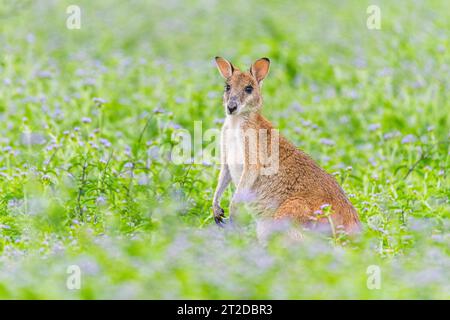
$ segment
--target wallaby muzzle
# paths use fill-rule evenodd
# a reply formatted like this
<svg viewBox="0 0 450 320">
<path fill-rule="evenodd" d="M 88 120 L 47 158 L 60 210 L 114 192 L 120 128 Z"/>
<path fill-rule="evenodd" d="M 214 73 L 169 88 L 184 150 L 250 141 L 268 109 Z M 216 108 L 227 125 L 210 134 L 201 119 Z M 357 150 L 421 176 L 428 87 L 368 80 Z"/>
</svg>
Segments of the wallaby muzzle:
<svg viewBox="0 0 450 320">
<path fill-rule="evenodd" d="M 229 99 L 227 106 L 228 113 L 231 115 L 232 114 L 237 110 L 238 106 L 237 98 L 235 97 L 233 97 Z"/>
</svg>

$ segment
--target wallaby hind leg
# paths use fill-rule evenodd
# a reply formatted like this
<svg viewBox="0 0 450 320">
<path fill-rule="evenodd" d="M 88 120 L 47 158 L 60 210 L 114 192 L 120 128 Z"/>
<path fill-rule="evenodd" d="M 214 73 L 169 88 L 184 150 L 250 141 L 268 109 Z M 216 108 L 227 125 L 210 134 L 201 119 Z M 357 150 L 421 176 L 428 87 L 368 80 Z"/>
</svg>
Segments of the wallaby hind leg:
<svg viewBox="0 0 450 320">
<path fill-rule="evenodd" d="M 306 224 L 311 221 L 311 217 L 313 213 L 307 202 L 300 198 L 295 198 L 293 199 L 289 199 L 282 203 L 276 212 L 274 218 L 276 220 L 289 218 L 297 222 L 302 224 Z"/>
<path fill-rule="evenodd" d="M 257 220 L 257 234 L 260 241 L 264 243 L 267 241 L 271 234 L 277 231 L 286 231 L 289 240 L 296 241 L 304 239 L 298 224 L 307 224 L 310 220 L 311 211 L 307 203 L 299 199 L 292 199 L 284 202 L 276 211 L 273 219 L 267 218 L 261 218 Z"/>
<path fill-rule="evenodd" d="M 336 233 L 336 229 L 343 228 L 347 234 L 356 233 L 359 229 L 359 221 L 355 210 L 349 206 L 344 206 L 346 207 L 332 205 L 332 211 L 334 211 L 329 218 L 323 216 L 319 218 L 316 216 L 315 211 L 320 209 L 320 207 L 315 207 L 307 202 L 302 198 L 297 197 L 295 198 L 289 199 L 280 206 L 276 212 L 274 218 L 277 219 L 289 218 L 307 228 L 327 233 L 331 233 L 333 228 Z M 314 201 L 321 204 L 324 201 Z M 333 225 L 329 224 L 331 219 Z"/>
<path fill-rule="evenodd" d="M 256 229 L 257 235 L 259 242 L 265 245 L 272 235 L 280 232 L 284 233 L 284 239 L 291 243 L 296 242 L 303 239 L 303 236 L 298 226 L 292 223 L 291 219 L 273 219 L 264 217 L 262 218 L 258 218 L 256 222 Z"/>
<path fill-rule="evenodd" d="M 278 209 L 275 214 L 274 219 L 276 220 L 285 219 L 289 219 L 293 221 L 293 222 L 309 229 L 313 229 L 327 231 L 331 231 L 330 228 L 328 219 L 322 217 L 318 219 L 315 216 L 314 212 L 315 208 L 314 208 L 304 199 L 300 197 L 297 197 L 286 200 Z"/>
</svg>

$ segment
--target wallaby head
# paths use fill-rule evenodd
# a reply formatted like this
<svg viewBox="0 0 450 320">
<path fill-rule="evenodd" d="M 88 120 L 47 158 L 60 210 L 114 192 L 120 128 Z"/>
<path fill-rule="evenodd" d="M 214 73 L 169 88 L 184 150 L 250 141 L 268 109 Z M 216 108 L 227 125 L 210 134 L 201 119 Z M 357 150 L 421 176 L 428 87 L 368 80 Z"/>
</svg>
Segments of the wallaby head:
<svg viewBox="0 0 450 320">
<path fill-rule="evenodd" d="M 249 71 L 241 71 L 231 63 L 225 59 L 220 57 L 216 57 L 215 60 L 219 71 L 226 81 L 223 99 L 225 110 L 228 115 L 234 115 L 247 114 L 259 111 L 262 105 L 261 87 L 264 79 L 268 75 L 270 64 L 270 60 L 267 58 L 263 58 L 259 59 L 252 64 Z"/>
</svg>

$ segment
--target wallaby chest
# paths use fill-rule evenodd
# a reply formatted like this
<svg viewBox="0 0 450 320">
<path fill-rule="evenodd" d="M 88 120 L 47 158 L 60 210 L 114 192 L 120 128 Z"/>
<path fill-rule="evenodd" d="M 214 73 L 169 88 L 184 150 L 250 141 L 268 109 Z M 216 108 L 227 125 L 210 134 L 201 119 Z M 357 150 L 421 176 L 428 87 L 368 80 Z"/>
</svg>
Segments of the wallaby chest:
<svg viewBox="0 0 450 320">
<path fill-rule="evenodd" d="M 240 180 L 242 174 L 244 161 L 244 145 L 243 130 L 242 126 L 243 124 L 243 120 L 236 117 L 227 117 L 223 126 L 222 141 L 223 148 L 225 152 L 225 161 L 228 166 L 229 170 L 233 183 L 237 186 Z"/>
</svg>

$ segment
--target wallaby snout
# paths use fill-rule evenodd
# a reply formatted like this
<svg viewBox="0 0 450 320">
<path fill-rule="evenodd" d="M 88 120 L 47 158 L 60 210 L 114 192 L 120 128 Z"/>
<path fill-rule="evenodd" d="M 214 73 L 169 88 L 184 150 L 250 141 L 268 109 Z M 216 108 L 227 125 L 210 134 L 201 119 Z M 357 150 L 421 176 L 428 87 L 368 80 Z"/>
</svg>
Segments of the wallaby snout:
<svg viewBox="0 0 450 320">
<path fill-rule="evenodd" d="M 227 110 L 230 115 L 234 113 L 238 108 L 238 98 L 236 97 L 231 97 L 228 102 L 227 105 Z"/>
</svg>

